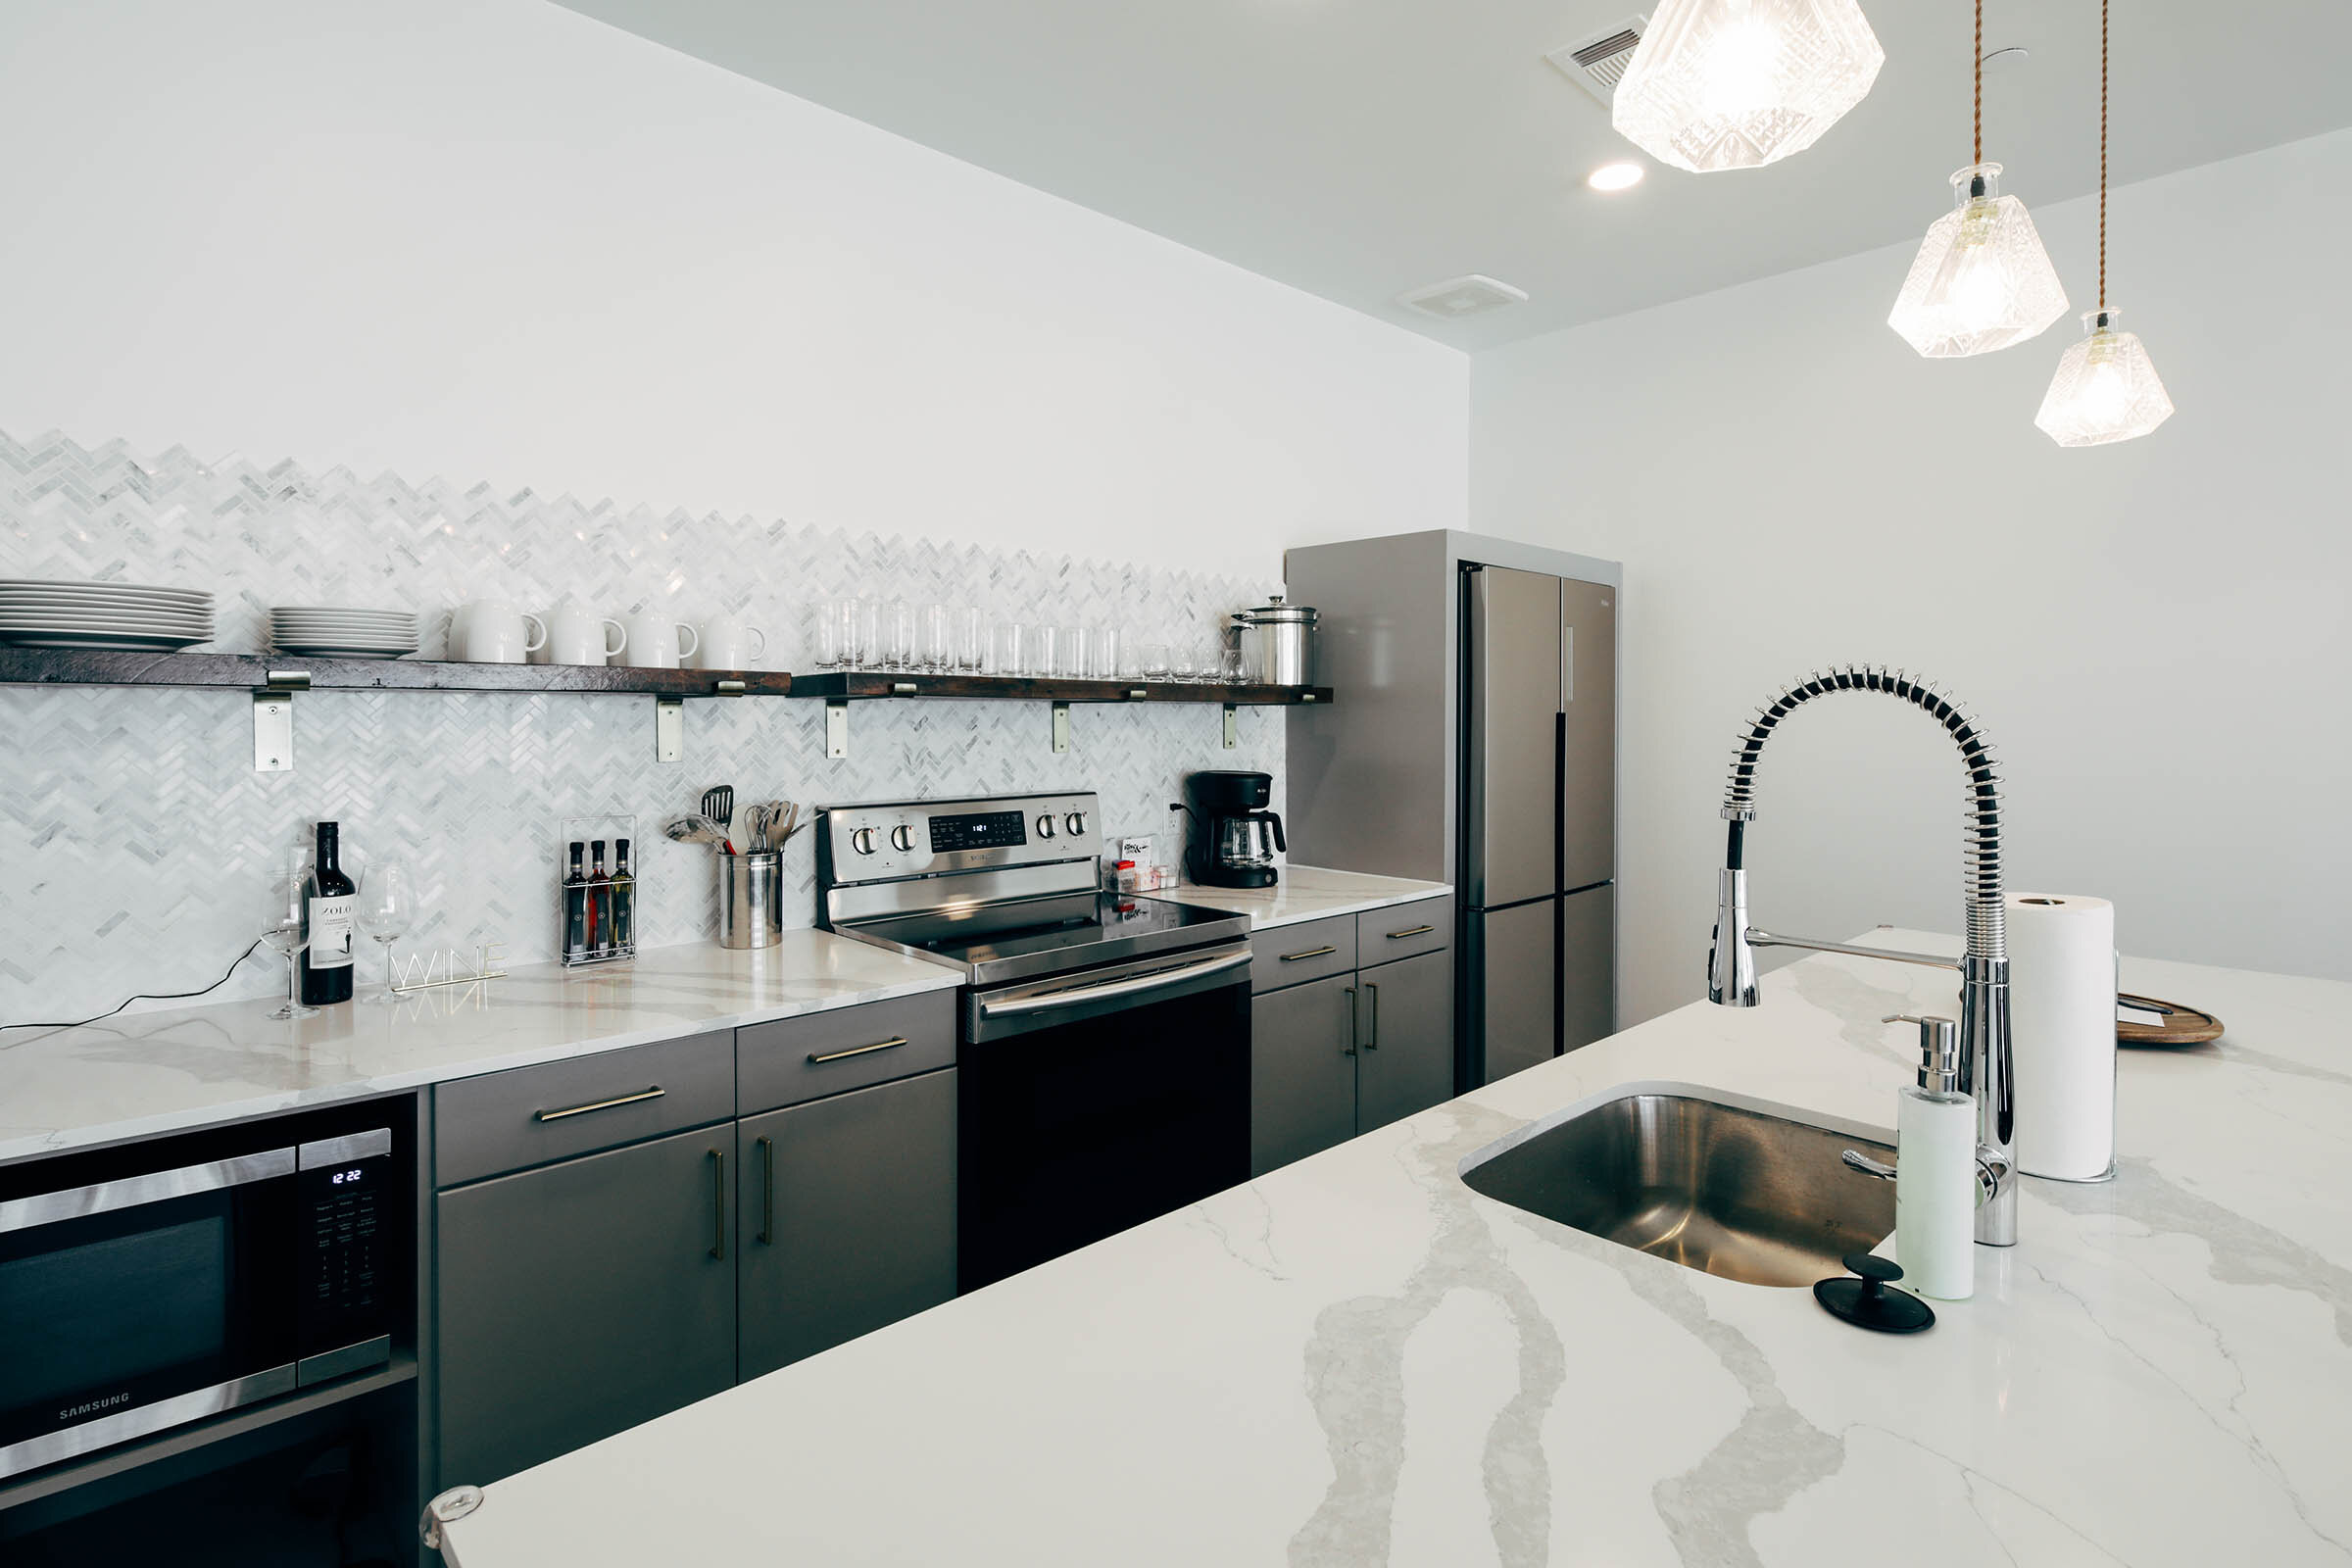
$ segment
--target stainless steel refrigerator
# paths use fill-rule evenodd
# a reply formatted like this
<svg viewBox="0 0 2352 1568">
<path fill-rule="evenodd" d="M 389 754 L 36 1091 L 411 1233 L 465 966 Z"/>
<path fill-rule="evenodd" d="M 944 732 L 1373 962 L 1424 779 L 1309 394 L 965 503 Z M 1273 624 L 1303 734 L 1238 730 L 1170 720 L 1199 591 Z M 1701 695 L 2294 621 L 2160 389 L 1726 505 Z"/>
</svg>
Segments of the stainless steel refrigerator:
<svg viewBox="0 0 2352 1568">
<path fill-rule="evenodd" d="M 1479 1048 L 1467 1069 L 1475 1082 L 1487 1082 L 1605 1036 L 1614 1026 L 1615 730 L 1615 587 L 1489 564 L 1468 564 L 1461 570 L 1461 800 L 1457 888 L 1463 914 L 1464 1036 Z"/>
<path fill-rule="evenodd" d="M 1335 702 L 1287 711 L 1286 815 L 1292 862 L 1449 881 L 1456 891 L 1456 1047 L 1458 1087 L 1470 1088 L 1611 1033 L 1615 1026 L 1616 624 L 1623 573 L 1615 563 L 1450 530 L 1296 548 L 1286 554 L 1288 599 L 1319 610 L 1315 679 L 1334 688 Z"/>
</svg>

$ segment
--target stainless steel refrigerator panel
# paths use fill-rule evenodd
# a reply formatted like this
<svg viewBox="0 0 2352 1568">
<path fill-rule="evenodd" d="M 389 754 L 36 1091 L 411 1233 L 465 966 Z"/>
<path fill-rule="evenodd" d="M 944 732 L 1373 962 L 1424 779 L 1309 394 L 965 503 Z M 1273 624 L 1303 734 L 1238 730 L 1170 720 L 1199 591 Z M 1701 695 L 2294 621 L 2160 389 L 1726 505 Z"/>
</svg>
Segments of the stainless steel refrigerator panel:
<svg viewBox="0 0 2352 1568">
<path fill-rule="evenodd" d="M 1473 906 L 1494 907 L 1556 892 L 1557 830 L 1555 755 L 1562 662 L 1559 578 L 1491 565 L 1468 574 L 1468 693 L 1463 897 Z"/>
<path fill-rule="evenodd" d="M 1560 670 L 1564 738 L 1560 778 L 1562 889 L 1576 889 L 1611 880 L 1614 874 L 1616 689 L 1615 588 L 1566 579 L 1561 584 Z"/>
<path fill-rule="evenodd" d="M 1491 1082 L 1554 1056 L 1554 978 L 1556 899 L 1544 899 L 1530 904 L 1475 913 L 1470 918 L 1481 927 L 1474 939 L 1483 1003 L 1484 1082 Z"/>
<path fill-rule="evenodd" d="M 1573 1051 L 1615 1032 L 1613 886 L 1603 885 L 1568 895 L 1560 903 L 1558 969 L 1562 994 L 1562 1051 Z"/>
</svg>

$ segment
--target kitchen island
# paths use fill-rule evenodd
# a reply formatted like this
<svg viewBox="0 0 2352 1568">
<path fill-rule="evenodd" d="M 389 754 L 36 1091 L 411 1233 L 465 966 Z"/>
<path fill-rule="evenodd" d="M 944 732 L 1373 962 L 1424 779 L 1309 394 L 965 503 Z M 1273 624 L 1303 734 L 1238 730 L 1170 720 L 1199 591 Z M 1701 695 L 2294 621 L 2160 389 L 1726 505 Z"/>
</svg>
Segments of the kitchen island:
<svg viewBox="0 0 2352 1568">
<path fill-rule="evenodd" d="M 2352 1143 L 2352 984 L 2127 959 L 2125 988 L 2214 1010 L 2230 1028 L 2215 1046 L 2125 1054 L 2119 1069 L 2119 1176 L 2109 1185 L 2024 1182 L 2017 1248 L 1978 1250 L 1979 1293 L 1916 1338 L 1868 1335 L 1829 1317 L 1808 1294 L 1708 1277 L 1476 1196 L 1458 1177 L 1463 1159 L 1532 1124 L 1556 1122 L 1630 1086 L 1690 1085 L 1859 1132 L 1886 1127 L 1913 1061 L 1912 1030 L 1884 1014 L 1954 1006 L 1945 972 L 1825 955 L 1768 975 L 1758 1009 L 1687 1007 L 1023 1274 L 489 1487 L 477 1509 L 444 1528 L 458 1568 L 742 1562 L 851 1564 L 1804 1564 L 1882 1557 L 1913 1563 L 2340 1564 L 2352 1556 L 2352 1188 L 2342 1173 Z M 1950 938 L 1882 931 L 1885 944 L 1956 953 Z"/>
</svg>

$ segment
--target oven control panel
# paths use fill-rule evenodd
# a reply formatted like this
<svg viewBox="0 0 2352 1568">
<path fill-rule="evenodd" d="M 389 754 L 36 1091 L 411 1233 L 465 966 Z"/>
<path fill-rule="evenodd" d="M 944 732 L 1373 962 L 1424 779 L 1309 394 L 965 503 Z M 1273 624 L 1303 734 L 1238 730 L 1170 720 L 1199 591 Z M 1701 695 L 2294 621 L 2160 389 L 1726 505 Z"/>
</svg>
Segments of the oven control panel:
<svg viewBox="0 0 2352 1568">
<path fill-rule="evenodd" d="M 820 888 L 871 882 L 1099 858 L 1102 852 L 1097 798 L 1091 791 L 1066 793 L 826 807 L 819 814 L 818 836 Z"/>
</svg>

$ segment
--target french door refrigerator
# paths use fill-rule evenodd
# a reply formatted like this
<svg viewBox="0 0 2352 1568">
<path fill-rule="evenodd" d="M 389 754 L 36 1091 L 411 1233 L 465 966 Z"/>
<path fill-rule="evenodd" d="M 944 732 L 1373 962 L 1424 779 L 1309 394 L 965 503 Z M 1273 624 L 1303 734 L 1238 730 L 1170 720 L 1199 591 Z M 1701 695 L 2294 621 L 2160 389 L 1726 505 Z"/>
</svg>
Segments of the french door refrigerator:
<svg viewBox="0 0 2352 1568">
<path fill-rule="evenodd" d="M 1614 1029 L 1615 725 L 1615 588 L 1536 571 L 1466 563 L 1460 568 L 1458 890 L 1463 911 L 1462 1058 L 1469 1083 L 1486 1083 L 1599 1039 Z"/>
</svg>

